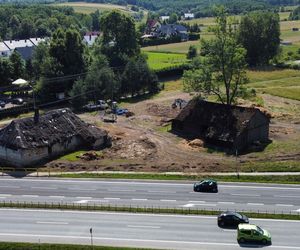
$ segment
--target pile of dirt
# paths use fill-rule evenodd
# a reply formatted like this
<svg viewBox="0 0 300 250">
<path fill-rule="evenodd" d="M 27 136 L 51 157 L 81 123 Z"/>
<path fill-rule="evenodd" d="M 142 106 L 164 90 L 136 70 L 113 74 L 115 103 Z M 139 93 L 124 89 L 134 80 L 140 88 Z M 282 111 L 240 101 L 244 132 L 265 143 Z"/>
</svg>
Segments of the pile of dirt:
<svg viewBox="0 0 300 250">
<path fill-rule="evenodd" d="M 78 156 L 75 156 L 78 158 L 85 161 L 89 161 L 98 160 L 104 157 L 98 154 L 100 153 L 98 153 L 94 151 L 90 151 L 85 153 L 84 153 Z"/>
<path fill-rule="evenodd" d="M 153 159 L 155 154 L 157 150 L 155 143 L 152 142 L 149 138 L 144 136 L 141 136 L 136 139 L 128 139 L 124 140 L 120 137 L 113 141 L 113 146 L 105 151 L 105 156 L 113 158 L 128 159 L 141 159 L 145 160 L 149 159 Z"/>
<path fill-rule="evenodd" d="M 202 148 L 204 146 L 204 142 L 200 139 L 195 139 L 191 141 L 190 141 L 186 144 L 188 144 L 188 146 L 195 148 Z"/>
<path fill-rule="evenodd" d="M 148 103 L 146 107 L 147 112 L 152 115 L 159 116 L 163 117 L 174 118 L 178 115 L 181 110 L 179 109 L 172 109 L 172 107 L 167 106 L 158 104 L 156 103 Z"/>
</svg>

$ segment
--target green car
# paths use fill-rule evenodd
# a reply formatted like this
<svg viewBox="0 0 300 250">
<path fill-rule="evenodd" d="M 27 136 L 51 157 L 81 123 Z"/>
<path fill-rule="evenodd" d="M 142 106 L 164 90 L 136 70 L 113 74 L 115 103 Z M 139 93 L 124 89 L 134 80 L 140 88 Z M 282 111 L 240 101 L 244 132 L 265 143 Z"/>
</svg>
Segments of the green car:
<svg viewBox="0 0 300 250">
<path fill-rule="evenodd" d="M 240 224 L 238 225 L 237 234 L 237 239 L 238 243 L 242 244 L 246 242 L 261 243 L 265 245 L 266 244 L 271 244 L 271 237 L 270 233 L 266 230 L 262 229 L 258 226 L 250 224 Z"/>
</svg>

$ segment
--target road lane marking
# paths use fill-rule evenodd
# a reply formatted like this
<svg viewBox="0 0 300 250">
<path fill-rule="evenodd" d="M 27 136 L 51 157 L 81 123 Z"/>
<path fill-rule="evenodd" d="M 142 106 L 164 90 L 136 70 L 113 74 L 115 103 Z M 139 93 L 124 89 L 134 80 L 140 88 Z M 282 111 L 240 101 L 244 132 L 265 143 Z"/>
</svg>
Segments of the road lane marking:
<svg viewBox="0 0 300 250">
<path fill-rule="evenodd" d="M 97 189 L 93 189 L 79 188 L 68 188 L 68 190 L 72 190 L 75 191 L 73 190 L 78 191 L 94 191 Z"/>
<path fill-rule="evenodd" d="M 261 203 L 247 203 L 247 205 L 258 206 L 263 206 L 265 204 Z"/>
<path fill-rule="evenodd" d="M 300 198 L 300 196 L 286 195 L 274 195 L 274 197 L 285 198 Z"/>
<path fill-rule="evenodd" d="M 85 200 L 83 199 L 87 200 L 94 199 L 91 197 L 75 197 L 78 199 L 82 199 Z"/>
<path fill-rule="evenodd" d="M 10 194 L 0 194 L 1 197 L 9 197 L 13 195 Z"/>
<path fill-rule="evenodd" d="M 149 226 L 135 225 L 129 225 L 126 227 L 133 228 L 145 228 L 158 229 L 162 227 L 158 226 Z"/>
<path fill-rule="evenodd" d="M 137 201 L 147 201 L 149 199 L 141 199 L 137 198 L 133 198 L 130 200 Z"/>
<path fill-rule="evenodd" d="M 55 190 L 58 188 L 52 187 L 30 187 L 33 189 L 40 189 L 51 190 Z"/>
<path fill-rule="evenodd" d="M 67 225 L 70 223 L 66 222 L 55 222 L 51 221 L 53 222 L 49 221 L 37 221 L 36 224 L 50 224 L 63 225 Z"/>
<path fill-rule="evenodd" d="M 136 192 L 136 190 L 130 190 L 128 189 L 129 190 L 122 189 L 124 190 L 111 189 L 107 189 L 107 191 L 114 192 Z"/>
<path fill-rule="evenodd" d="M 117 238 L 101 237 L 93 237 L 94 240 L 105 241 L 105 240 L 109 242 L 114 241 L 123 242 L 121 241 L 128 242 L 135 242 L 139 243 L 139 245 L 144 242 L 162 244 L 187 244 L 192 245 L 190 244 L 199 245 L 220 246 L 240 247 L 237 243 L 215 242 L 207 242 L 187 241 L 165 240 L 142 239 Z M 51 238 L 70 239 L 74 239 L 89 240 L 91 236 L 64 235 L 48 235 L 38 234 L 40 235 L 34 234 L 20 234 L 4 233 L 0 233 L 0 236 L 11 237 L 34 237 L 34 239 L 39 238 Z M 279 249 L 287 249 L 300 250 L 300 247 L 276 245 L 270 245 L 272 246 L 268 246 L 268 248 Z"/>
<path fill-rule="evenodd" d="M 120 198 L 103 198 L 106 200 L 120 200 Z"/>
<path fill-rule="evenodd" d="M 22 195 L 22 197 L 28 197 L 35 198 L 40 196 L 37 195 Z"/>
<path fill-rule="evenodd" d="M 260 195 L 252 194 L 239 194 L 233 193 L 235 194 L 231 194 L 229 195 L 236 196 L 241 196 L 254 197 L 260 197 Z"/>
<path fill-rule="evenodd" d="M 57 199 L 65 198 L 65 196 L 48 196 L 51 198 L 59 198 Z"/>
<path fill-rule="evenodd" d="M 21 188 L 18 186 L 0 186 L 0 188 Z"/>
<path fill-rule="evenodd" d="M 235 204 L 235 202 L 217 202 L 220 204 Z"/>
<path fill-rule="evenodd" d="M 153 191 L 149 190 L 148 193 L 170 193 L 174 194 L 177 192 L 167 191 Z"/>
<path fill-rule="evenodd" d="M 159 200 L 162 202 L 176 202 L 176 200 L 172 200 L 164 199 Z"/>
<path fill-rule="evenodd" d="M 187 201 L 190 203 L 205 203 L 207 201 Z"/>
<path fill-rule="evenodd" d="M 295 206 L 294 205 L 288 204 L 274 204 L 277 206 L 291 207 Z"/>
</svg>

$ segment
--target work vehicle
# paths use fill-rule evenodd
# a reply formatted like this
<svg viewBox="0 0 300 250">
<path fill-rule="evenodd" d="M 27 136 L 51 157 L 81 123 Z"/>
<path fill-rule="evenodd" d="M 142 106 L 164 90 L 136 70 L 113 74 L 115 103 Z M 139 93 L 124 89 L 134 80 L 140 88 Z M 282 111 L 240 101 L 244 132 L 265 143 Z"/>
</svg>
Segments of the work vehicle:
<svg viewBox="0 0 300 250">
<path fill-rule="evenodd" d="M 238 243 L 242 244 L 247 242 L 254 243 L 258 243 L 266 245 L 267 244 L 271 244 L 271 235 L 267 230 L 263 229 L 258 226 L 250 224 L 239 224 L 237 230 L 237 239 Z"/>
<path fill-rule="evenodd" d="M 230 227 L 237 228 L 238 225 L 242 223 L 249 223 L 249 220 L 247 216 L 240 214 L 236 212 L 230 211 L 225 211 L 227 212 L 223 212 L 218 216 L 217 221 L 219 227 Z"/>
<path fill-rule="evenodd" d="M 206 179 L 201 181 L 200 182 L 194 183 L 194 191 L 197 192 L 218 192 L 218 186 L 216 180 Z"/>
</svg>

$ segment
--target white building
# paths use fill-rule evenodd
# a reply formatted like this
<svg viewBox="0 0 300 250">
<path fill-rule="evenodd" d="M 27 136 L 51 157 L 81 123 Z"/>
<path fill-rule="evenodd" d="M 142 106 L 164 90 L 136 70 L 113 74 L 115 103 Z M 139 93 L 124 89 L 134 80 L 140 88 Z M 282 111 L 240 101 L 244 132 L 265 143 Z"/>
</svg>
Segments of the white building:
<svg viewBox="0 0 300 250">
<path fill-rule="evenodd" d="M 190 20 L 195 18 L 193 13 L 185 13 L 184 16 L 185 21 L 186 20 Z"/>
<path fill-rule="evenodd" d="M 0 42 L 0 57 L 9 57 L 11 53 L 11 50 L 6 45 L 4 42 Z"/>
</svg>

